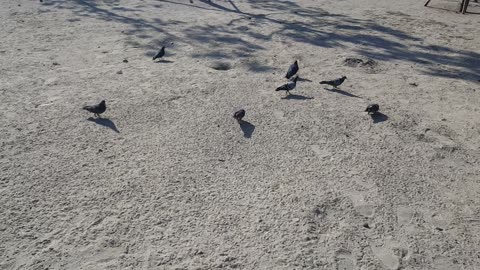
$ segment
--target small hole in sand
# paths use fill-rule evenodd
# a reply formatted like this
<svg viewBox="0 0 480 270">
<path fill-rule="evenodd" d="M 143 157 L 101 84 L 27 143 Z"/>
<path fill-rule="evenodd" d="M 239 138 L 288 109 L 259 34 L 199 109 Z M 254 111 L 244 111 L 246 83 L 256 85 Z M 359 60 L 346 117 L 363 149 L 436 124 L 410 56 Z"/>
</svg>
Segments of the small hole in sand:
<svg viewBox="0 0 480 270">
<path fill-rule="evenodd" d="M 223 71 L 229 70 L 233 67 L 232 66 L 230 63 L 226 62 L 215 62 L 210 65 L 210 67 L 213 69 Z"/>
<path fill-rule="evenodd" d="M 363 59 L 361 58 L 349 57 L 344 60 L 344 64 L 347 66 L 354 67 L 359 67 L 374 68 L 377 64 L 377 62 L 371 59 L 367 58 Z"/>
</svg>

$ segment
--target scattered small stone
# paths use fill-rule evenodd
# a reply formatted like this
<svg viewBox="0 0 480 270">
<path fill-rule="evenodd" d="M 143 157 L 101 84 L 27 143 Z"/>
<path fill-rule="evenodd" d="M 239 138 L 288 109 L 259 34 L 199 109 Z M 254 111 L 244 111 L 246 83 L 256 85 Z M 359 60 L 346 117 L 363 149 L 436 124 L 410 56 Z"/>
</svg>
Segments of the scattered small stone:
<svg viewBox="0 0 480 270">
<path fill-rule="evenodd" d="M 103 152 L 103 150 L 101 149 L 99 149 L 98 152 L 99 153 Z"/>
<path fill-rule="evenodd" d="M 446 119 L 444 118 L 442 118 L 441 121 L 446 121 Z"/>
<path fill-rule="evenodd" d="M 128 60 L 126 59 L 123 60 L 124 63 L 128 63 Z"/>
<path fill-rule="evenodd" d="M 120 70 L 115 73 L 119 74 L 123 74 L 122 70 Z"/>
<path fill-rule="evenodd" d="M 363 226 L 365 228 L 370 229 L 371 228 L 368 223 L 364 223 Z"/>
<path fill-rule="evenodd" d="M 223 162 L 225 162 L 225 159 L 218 159 L 218 161 Z"/>
<path fill-rule="evenodd" d="M 414 82 L 410 82 L 412 83 L 409 83 L 409 85 L 416 87 L 418 86 L 418 84 Z"/>
<path fill-rule="evenodd" d="M 439 231 L 443 231 L 443 228 L 438 227 L 434 228 Z"/>
<path fill-rule="evenodd" d="M 55 66 L 60 65 L 58 62 L 53 62 L 52 64 Z"/>
</svg>

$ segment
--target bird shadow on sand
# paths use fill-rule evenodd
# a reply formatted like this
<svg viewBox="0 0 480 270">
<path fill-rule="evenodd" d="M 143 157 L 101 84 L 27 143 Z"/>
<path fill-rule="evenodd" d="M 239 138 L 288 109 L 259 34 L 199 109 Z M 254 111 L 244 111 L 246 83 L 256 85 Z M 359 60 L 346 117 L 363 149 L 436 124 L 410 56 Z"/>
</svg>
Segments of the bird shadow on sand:
<svg viewBox="0 0 480 270">
<path fill-rule="evenodd" d="M 382 113 L 378 112 L 377 113 L 371 114 L 370 115 L 370 116 L 375 124 L 378 123 L 383 122 L 387 120 L 388 120 L 388 116 Z"/>
<path fill-rule="evenodd" d="M 244 134 L 244 137 L 247 138 L 251 138 L 252 135 L 255 129 L 255 126 L 252 124 L 246 121 L 240 121 L 239 124 Z"/>
<path fill-rule="evenodd" d="M 309 97 L 301 95 L 291 94 L 286 96 L 281 98 L 281 99 L 290 100 L 307 100 L 314 99 L 313 97 Z"/>
<path fill-rule="evenodd" d="M 87 120 L 95 123 L 99 125 L 101 125 L 107 127 L 111 129 L 117 133 L 121 133 L 120 132 L 117 128 L 114 122 L 109 119 L 105 118 L 93 118 L 91 117 L 87 119 Z"/>
<path fill-rule="evenodd" d="M 336 93 L 344 95 L 350 97 L 361 98 L 361 97 L 350 93 L 343 90 L 332 88 L 331 89 L 325 88 L 326 91 L 327 89 L 327 91 Z"/>
<path fill-rule="evenodd" d="M 313 81 L 307 78 L 299 77 L 298 76 L 298 81 L 307 82 L 311 82 Z"/>
<path fill-rule="evenodd" d="M 167 60 L 162 60 L 164 59 L 160 60 L 154 61 L 154 63 L 175 63 L 173 61 Z"/>
</svg>

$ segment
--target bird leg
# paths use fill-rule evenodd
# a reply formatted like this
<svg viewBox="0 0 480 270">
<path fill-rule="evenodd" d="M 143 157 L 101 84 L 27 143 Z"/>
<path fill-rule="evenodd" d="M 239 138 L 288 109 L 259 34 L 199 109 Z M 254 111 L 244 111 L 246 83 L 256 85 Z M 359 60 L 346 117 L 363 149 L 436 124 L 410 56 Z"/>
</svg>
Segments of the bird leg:
<svg viewBox="0 0 480 270">
<path fill-rule="evenodd" d="M 288 90 L 286 91 L 287 95 L 290 95 L 290 92 Z"/>
</svg>

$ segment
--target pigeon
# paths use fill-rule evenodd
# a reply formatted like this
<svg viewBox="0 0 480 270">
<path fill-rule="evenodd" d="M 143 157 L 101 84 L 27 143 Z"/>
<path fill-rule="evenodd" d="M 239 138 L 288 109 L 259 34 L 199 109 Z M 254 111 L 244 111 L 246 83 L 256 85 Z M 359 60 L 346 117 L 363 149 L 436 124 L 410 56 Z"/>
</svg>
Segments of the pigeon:
<svg viewBox="0 0 480 270">
<path fill-rule="evenodd" d="M 320 84 L 325 84 L 333 86 L 335 88 L 336 88 L 342 84 L 347 78 L 348 77 L 345 76 L 341 77 L 341 78 L 329 81 L 321 81 Z"/>
<path fill-rule="evenodd" d="M 102 100 L 98 105 L 88 106 L 84 106 L 83 109 L 88 111 L 92 113 L 94 113 L 94 115 L 100 118 L 100 114 L 104 113 L 106 111 L 106 107 L 105 100 Z"/>
<path fill-rule="evenodd" d="M 234 113 L 233 117 L 239 122 L 241 122 L 243 118 L 244 116 L 245 118 L 245 113 L 246 113 L 244 109 L 242 109 Z"/>
<path fill-rule="evenodd" d="M 165 46 L 162 46 L 162 47 L 158 53 L 153 57 L 153 60 L 159 59 L 163 57 L 165 54 Z"/>
<path fill-rule="evenodd" d="M 366 108 L 365 112 L 368 112 L 368 114 L 374 114 L 378 112 L 379 110 L 379 105 L 377 104 L 371 104 Z"/>
<path fill-rule="evenodd" d="M 296 60 L 289 68 L 285 77 L 288 79 L 289 79 L 297 73 L 299 69 L 298 63 Z"/>
<path fill-rule="evenodd" d="M 298 76 L 295 76 L 295 77 L 287 82 L 288 83 L 282 85 L 275 89 L 277 90 L 274 91 L 286 91 L 288 95 L 289 94 L 290 94 L 289 90 L 290 91 L 294 89 L 295 89 L 297 80 L 298 80 Z"/>
</svg>

